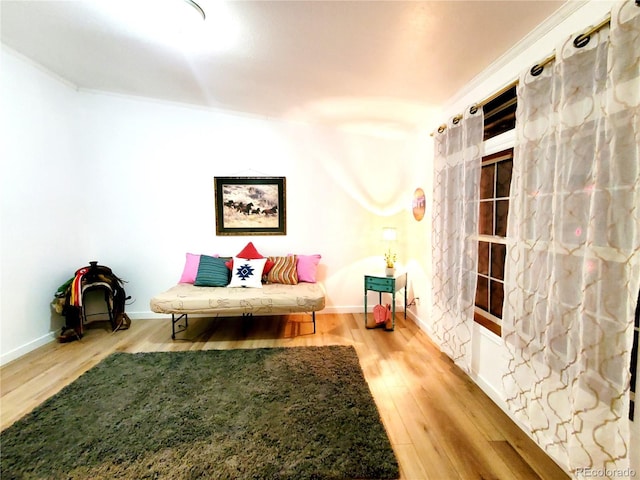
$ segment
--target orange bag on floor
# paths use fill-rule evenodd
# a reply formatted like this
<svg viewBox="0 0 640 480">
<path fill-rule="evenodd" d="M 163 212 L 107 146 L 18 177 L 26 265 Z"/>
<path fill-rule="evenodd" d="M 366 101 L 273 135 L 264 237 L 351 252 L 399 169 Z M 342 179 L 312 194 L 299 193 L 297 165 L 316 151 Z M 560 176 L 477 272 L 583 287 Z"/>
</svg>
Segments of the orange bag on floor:
<svg viewBox="0 0 640 480">
<path fill-rule="evenodd" d="M 377 325 L 378 324 L 385 323 L 387 319 L 388 311 L 386 307 L 382 305 L 378 304 L 380 305 L 376 305 L 373 309 L 373 313 L 374 319 Z"/>
</svg>

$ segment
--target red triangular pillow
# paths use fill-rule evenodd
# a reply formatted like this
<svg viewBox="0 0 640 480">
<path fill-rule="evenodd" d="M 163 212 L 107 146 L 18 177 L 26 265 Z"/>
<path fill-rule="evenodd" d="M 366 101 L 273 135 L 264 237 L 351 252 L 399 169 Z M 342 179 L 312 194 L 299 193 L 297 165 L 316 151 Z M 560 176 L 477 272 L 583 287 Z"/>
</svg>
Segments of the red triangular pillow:
<svg viewBox="0 0 640 480">
<path fill-rule="evenodd" d="M 237 258 L 250 259 L 260 259 L 265 257 L 259 253 L 255 247 L 252 242 L 248 242 L 248 243 L 236 256 Z M 267 259 L 263 272 L 263 276 L 264 275 L 268 274 L 275 264 L 272 260 Z M 233 259 L 226 262 L 226 266 L 231 270 L 233 269 Z"/>
<path fill-rule="evenodd" d="M 252 242 L 249 242 L 235 257 L 246 259 L 258 259 L 265 258 L 256 249 Z"/>
</svg>

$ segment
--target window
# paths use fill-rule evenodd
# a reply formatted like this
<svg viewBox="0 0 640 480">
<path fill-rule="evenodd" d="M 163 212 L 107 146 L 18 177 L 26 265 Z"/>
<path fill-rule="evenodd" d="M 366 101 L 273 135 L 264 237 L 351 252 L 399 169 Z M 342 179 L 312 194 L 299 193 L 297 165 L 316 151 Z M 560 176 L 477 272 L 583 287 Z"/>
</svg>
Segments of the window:
<svg viewBox="0 0 640 480">
<path fill-rule="evenodd" d="M 483 107 L 484 113 L 484 139 L 485 141 L 498 135 L 515 128 L 517 99 L 516 94 L 516 86 L 513 86 L 499 95 L 494 99 L 487 102 Z"/>
<path fill-rule="evenodd" d="M 500 337 L 504 297 L 504 267 L 508 243 L 506 238 L 511 178 L 513 163 L 513 145 L 517 102 L 515 85 L 484 104 L 484 129 L 485 151 L 490 154 L 483 158 L 481 173 L 479 203 L 478 265 L 474 320 Z M 634 335 L 630 363 L 631 383 L 629 419 L 634 421 L 636 388 L 638 383 L 640 322 L 640 291 L 634 321 Z M 581 231 L 578 224 L 566 221 L 565 235 L 577 235 Z M 602 373 L 612 382 L 621 382 L 622 371 L 607 371 Z M 599 318 L 601 322 L 611 321 L 605 318 Z M 597 312 L 588 312 L 598 318 Z M 610 257 L 603 251 L 603 258 Z M 557 328 L 563 328 L 560 323 Z"/>
<path fill-rule="evenodd" d="M 513 137 L 506 143 L 500 148 L 495 148 L 495 142 L 489 149 L 487 140 L 503 138 L 507 132 L 513 133 L 515 127 L 517 100 L 515 84 L 484 104 L 484 132 L 485 150 L 499 151 L 483 158 L 481 173 L 479 205 L 478 268 L 474 320 L 497 335 L 501 336 L 501 325 L 504 296 L 504 265 L 507 247 L 507 221 L 512 168 L 513 164 L 513 148 L 504 149 L 513 146 Z"/>
<path fill-rule="evenodd" d="M 477 284 L 475 300 L 475 321 L 501 336 L 501 324 L 504 295 L 504 265 L 506 254 L 506 247 L 507 217 L 509 205 L 509 198 L 513 160 L 513 149 L 509 149 L 483 158 L 480 185 L 479 214 L 478 261 Z"/>
</svg>

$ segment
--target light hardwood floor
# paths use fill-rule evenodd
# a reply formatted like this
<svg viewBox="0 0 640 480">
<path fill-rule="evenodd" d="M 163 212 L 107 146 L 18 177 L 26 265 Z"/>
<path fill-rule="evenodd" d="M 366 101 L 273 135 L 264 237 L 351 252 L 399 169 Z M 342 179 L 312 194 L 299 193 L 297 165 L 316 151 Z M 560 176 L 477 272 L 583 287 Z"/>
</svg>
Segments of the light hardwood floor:
<svg viewBox="0 0 640 480">
<path fill-rule="evenodd" d="M 83 339 L 69 344 L 48 344 L 0 368 L 0 427 L 4 429 L 114 351 L 137 352 L 342 344 L 354 345 L 400 465 L 402 479 L 411 480 L 433 479 L 561 479 L 569 477 L 532 442 L 465 374 L 448 359 L 413 322 L 397 315 L 395 332 L 365 329 L 363 314 L 318 314 L 317 333 L 313 334 L 309 316 L 297 315 L 248 319 L 189 319 L 189 329 L 178 336 L 183 339 L 171 340 L 169 320 L 134 320 L 129 330 L 112 333 L 102 321 L 90 324 Z"/>
</svg>

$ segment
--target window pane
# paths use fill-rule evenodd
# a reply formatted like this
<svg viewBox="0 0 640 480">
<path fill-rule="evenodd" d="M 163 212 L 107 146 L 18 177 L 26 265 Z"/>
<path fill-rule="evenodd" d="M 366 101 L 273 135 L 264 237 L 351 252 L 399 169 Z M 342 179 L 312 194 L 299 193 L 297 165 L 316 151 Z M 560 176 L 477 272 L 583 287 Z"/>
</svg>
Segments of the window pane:
<svg viewBox="0 0 640 480">
<path fill-rule="evenodd" d="M 488 295 L 488 279 L 480 276 L 478 276 L 477 281 L 477 287 L 476 294 L 475 305 L 484 310 L 489 312 Z"/>
<path fill-rule="evenodd" d="M 501 330 L 498 319 L 502 318 L 502 312 L 504 292 L 504 265 L 507 247 L 502 243 L 493 243 L 493 239 L 506 238 L 507 230 L 507 222 L 513 163 L 513 149 L 508 149 L 484 157 L 480 180 L 478 232 L 482 239 L 478 241 L 478 255 L 476 301 L 475 321 L 482 325 L 499 334 Z M 490 116 L 502 114 L 503 106 L 498 104 Z M 510 108 L 515 106 L 515 93 L 514 102 L 503 107 Z M 485 109 L 485 123 L 487 118 Z"/>
<path fill-rule="evenodd" d="M 491 277 L 496 278 L 494 279 L 504 280 L 504 266 L 506 251 L 506 246 L 502 244 L 492 243 L 491 246 Z"/>
<path fill-rule="evenodd" d="M 517 100 L 516 97 L 516 87 L 514 86 L 494 99 L 488 102 L 483 106 L 484 114 L 484 141 L 504 132 L 515 128 L 515 117 Z"/>
<path fill-rule="evenodd" d="M 497 164 L 496 197 L 498 198 L 505 197 L 509 196 L 513 164 L 513 160 L 505 160 Z"/>
<path fill-rule="evenodd" d="M 480 199 L 488 199 L 493 198 L 494 192 L 494 179 L 495 165 L 488 165 L 481 168 L 480 195 Z"/>
<path fill-rule="evenodd" d="M 502 318 L 502 310 L 504 293 L 503 290 L 503 285 L 501 282 L 493 281 L 493 279 L 490 283 L 491 287 L 490 294 L 491 299 L 490 304 L 490 313 L 499 318 Z"/>
<path fill-rule="evenodd" d="M 478 242 L 478 273 L 483 274 L 489 276 L 489 242 Z"/>
<path fill-rule="evenodd" d="M 487 201 L 485 202 L 480 202 L 479 221 L 479 233 L 485 235 L 493 235 L 493 201 Z"/>
<path fill-rule="evenodd" d="M 495 235 L 503 237 L 506 237 L 507 229 L 507 219 L 509 204 L 509 200 L 497 200 L 496 203 L 496 219 L 495 217 L 496 226 Z"/>
</svg>

